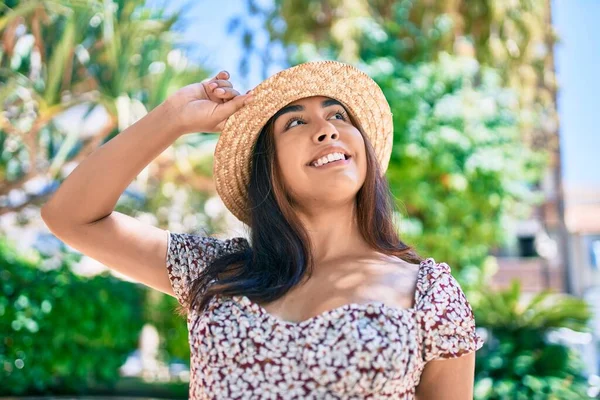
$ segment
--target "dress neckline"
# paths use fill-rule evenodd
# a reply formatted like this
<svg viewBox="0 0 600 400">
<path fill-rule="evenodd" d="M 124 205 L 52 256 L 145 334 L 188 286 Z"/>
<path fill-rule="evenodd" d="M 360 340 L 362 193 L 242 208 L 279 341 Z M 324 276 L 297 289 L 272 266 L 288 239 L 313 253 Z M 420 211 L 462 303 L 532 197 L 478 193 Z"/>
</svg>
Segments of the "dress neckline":
<svg viewBox="0 0 600 400">
<path fill-rule="evenodd" d="M 401 308 L 388 305 L 383 302 L 374 300 L 363 303 L 348 303 L 323 312 L 302 321 L 292 321 L 284 320 L 270 313 L 262 306 L 252 301 L 245 295 L 235 295 L 231 297 L 234 301 L 254 313 L 262 316 L 272 321 L 277 324 L 289 327 L 304 327 L 322 319 L 327 320 L 332 317 L 341 315 L 344 311 L 352 309 L 365 310 L 369 308 L 379 309 L 387 314 L 392 313 L 398 313 L 402 314 L 414 312 L 417 308 L 421 293 L 419 289 L 423 274 L 425 270 L 424 265 L 431 262 L 435 263 L 432 258 L 427 258 L 420 263 L 413 298 L 413 307 Z"/>
</svg>

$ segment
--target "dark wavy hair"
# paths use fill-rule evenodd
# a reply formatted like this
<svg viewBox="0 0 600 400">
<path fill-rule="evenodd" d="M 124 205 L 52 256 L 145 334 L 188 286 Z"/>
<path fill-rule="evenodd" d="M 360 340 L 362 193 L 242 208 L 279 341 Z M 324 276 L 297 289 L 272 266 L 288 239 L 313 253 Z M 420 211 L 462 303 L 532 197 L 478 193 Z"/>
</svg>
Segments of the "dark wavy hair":
<svg viewBox="0 0 600 400">
<path fill-rule="evenodd" d="M 189 311 L 197 307 L 203 311 L 214 295 L 230 296 L 245 295 L 252 301 L 260 304 L 275 301 L 312 274 L 314 262 L 308 234 L 292 207 L 290 198 L 285 189 L 280 169 L 275 167 L 276 162 L 273 129 L 276 114 L 264 126 L 253 148 L 251 160 L 252 165 L 248 192 L 250 210 L 251 246 L 217 258 L 201 272 L 191 286 Z M 395 256 L 412 263 L 420 263 L 424 259 L 401 240 L 393 221 L 394 202 L 386 180 L 381 174 L 371 143 L 353 117 L 349 115 L 351 121 L 359 130 L 363 136 L 366 148 L 367 172 L 364 184 L 356 195 L 358 224 L 365 240 L 374 249 L 386 255 Z"/>
</svg>

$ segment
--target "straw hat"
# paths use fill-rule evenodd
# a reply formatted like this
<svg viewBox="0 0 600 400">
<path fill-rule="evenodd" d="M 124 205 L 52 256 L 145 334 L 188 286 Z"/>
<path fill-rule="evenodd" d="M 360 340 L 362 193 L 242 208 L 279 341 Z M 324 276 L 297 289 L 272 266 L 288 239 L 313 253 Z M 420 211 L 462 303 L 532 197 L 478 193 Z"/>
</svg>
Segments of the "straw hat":
<svg viewBox="0 0 600 400">
<path fill-rule="evenodd" d="M 250 218 L 247 190 L 250 178 L 252 149 L 264 125 L 279 110 L 290 103 L 306 97 L 321 96 L 333 98 L 343 104 L 359 125 L 372 144 L 377 159 L 381 167 L 382 173 L 386 171 L 391 153 L 393 137 L 392 114 L 388 103 L 380 87 L 367 74 L 348 64 L 329 60 L 303 63 L 281 71 L 263 81 L 253 89 L 254 99 L 231 115 L 226 122 L 217 144 L 214 157 L 214 177 L 217 191 L 227 208 L 242 222 L 249 224 Z"/>
</svg>

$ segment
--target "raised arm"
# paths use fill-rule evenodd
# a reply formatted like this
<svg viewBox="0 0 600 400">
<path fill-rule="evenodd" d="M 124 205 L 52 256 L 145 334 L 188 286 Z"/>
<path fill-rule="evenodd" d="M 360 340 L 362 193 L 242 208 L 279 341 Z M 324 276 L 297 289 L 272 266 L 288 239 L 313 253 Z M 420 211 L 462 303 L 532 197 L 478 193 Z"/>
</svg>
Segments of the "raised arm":
<svg viewBox="0 0 600 400">
<path fill-rule="evenodd" d="M 240 95 L 227 80 L 230 76 L 223 71 L 213 79 L 187 86 L 178 91 L 144 117 L 96 150 L 71 173 L 41 210 L 42 218 L 50 230 L 67 244 L 107 266 L 160 291 L 173 295 L 165 265 L 168 238 L 166 231 L 143 223 L 127 215 L 114 211 L 118 199 L 130 183 L 149 163 L 183 134 L 191 132 L 220 132 L 227 118 L 249 100 L 249 95 Z"/>
</svg>

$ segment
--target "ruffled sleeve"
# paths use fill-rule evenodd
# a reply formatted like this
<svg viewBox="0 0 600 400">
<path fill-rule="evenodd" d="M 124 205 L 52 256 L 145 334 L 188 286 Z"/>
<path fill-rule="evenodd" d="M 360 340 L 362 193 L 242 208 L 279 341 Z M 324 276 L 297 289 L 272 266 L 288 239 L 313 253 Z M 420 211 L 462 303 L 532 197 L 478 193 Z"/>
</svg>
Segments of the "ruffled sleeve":
<svg viewBox="0 0 600 400">
<path fill-rule="evenodd" d="M 171 285 L 178 302 L 186 308 L 188 305 L 190 288 L 192 283 L 199 275 L 199 273 L 215 259 L 223 255 L 237 251 L 249 246 L 248 242 L 245 238 L 239 237 L 223 240 L 212 237 L 181 233 L 173 233 L 168 231 L 168 249 L 166 257 L 166 266 Z"/>
<path fill-rule="evenodd" d="M 445 359 L 458 357 L 482 348 L 483 342 L 476 332 L 475 320 L 470 304 L 456 279 L 452 276 L 450 267 L 445 263 L 436 263 L 431 257 L 422 263 L 423 270 L 417 284 L 418 298 L 416 307 L 418 311 L 422 342 L 422 355 L 425 362 L 436 359 Z"/>
</svg>

